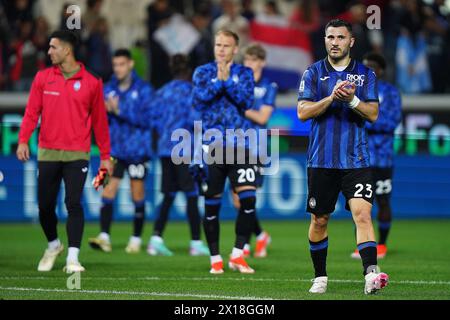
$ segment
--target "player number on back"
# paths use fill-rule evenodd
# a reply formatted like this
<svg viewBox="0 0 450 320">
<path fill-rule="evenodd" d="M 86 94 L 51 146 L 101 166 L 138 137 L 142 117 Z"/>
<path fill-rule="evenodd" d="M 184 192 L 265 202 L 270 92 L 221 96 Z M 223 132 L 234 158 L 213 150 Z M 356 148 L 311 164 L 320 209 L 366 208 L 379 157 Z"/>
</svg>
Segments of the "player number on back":
<svg viewBox="0 0 450 320">
<path fill-rule="evenodd" d="M 239 175 L 238 182 L 238 183 L 253 182 L 255 181 L 255 172 L 252 168 L 246 170 L 244 169 L 240 169 L 237 171 Z"/>
<path fill-rule="evenodd" d="M 128 171 L 131 179 L 141 179 L 144 177 L 145 173 L 145 168 L 143 164 L 141 164 L 135 165 L 133 164 L 128 167 Z"/>
<path fill-rule="evenodd" d="M 388 194 L 392 191 L 392 183 L 391 179 L 386 179 L 388 180 L 378 180 L 376 183 L 376 193 L 377 195 Z"/>
<path fill-rule="evenodd" d="M 354 197 L 362 198 L 363 196 L 362 192 L 364 189 L 364 185 L 362 184 L 356 184 L 355 187 L 357 189 L 355 193 L 354 192 Z M 366 183 L 365 188 L 366 194 L 365 192 L 364 197 L 369 198 L 371 198 L 372 194 L 372 186 L 371 184 L 367 184 Z"/>
</svg>

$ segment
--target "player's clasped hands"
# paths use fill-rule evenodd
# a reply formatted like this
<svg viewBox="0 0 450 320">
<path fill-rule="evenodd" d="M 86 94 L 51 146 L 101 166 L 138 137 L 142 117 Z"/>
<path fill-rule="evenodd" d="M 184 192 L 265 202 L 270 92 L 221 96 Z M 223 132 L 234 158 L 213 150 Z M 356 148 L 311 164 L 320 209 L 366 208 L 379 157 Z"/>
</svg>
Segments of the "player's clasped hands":
<svg viewBox="0 0 450 320">
<path fill-rule="evenodd" d="M 105 101 L 105 105 L 108 113 L 118 114 L 119 112 L 119 98 L 116 96 L 109 96 L 107 100 Z"/>
<path fill-rule="evenodd" d="M 332 94 L 333 100 L 337 100 L 345 102 L 351 102 L 354 97 L 355 91 L 356 91 L 356 87 L 354 83 L 349 81 L 344 81 L 337 83 L 334 88 Z"/>
<path fill-rule="evenodd" d="M 230 75 L 230 71 L 232 62 L 229 62 L 223 61 L 218 63 L 218 72 L 217 76 L 218 80 L 222 80 L 224 81 L 228 80 L 228 79 Z"/>
</svg>

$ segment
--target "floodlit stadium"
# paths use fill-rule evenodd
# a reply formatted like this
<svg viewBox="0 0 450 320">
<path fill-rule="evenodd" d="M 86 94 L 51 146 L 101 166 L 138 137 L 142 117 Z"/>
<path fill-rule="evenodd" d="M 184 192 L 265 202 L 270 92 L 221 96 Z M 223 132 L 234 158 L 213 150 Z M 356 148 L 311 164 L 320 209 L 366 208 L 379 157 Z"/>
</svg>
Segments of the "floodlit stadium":
<svg viewBox="0 0 450 320">
<path fill-rule="evenodd" d="M 450 299 L 450 79 L 450 0 L 268 1 L 71 0 L 0 0 L 0 300 L 263 300 L 267 308 L 244 309 L 244 314 L 273 314 L 268 300 L 446 300 Z M 245 162 L 239 162 L 239 150 L 245 150 Z"/>
</svg>

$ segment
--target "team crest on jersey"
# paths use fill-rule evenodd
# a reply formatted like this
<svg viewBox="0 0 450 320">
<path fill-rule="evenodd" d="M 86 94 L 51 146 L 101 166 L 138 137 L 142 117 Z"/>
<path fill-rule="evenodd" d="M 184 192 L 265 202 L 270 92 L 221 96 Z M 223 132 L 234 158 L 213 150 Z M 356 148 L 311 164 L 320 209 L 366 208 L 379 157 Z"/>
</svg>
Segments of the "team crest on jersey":
<svg viewBox="0 0 450 320">
<path fill-rule="evenodd" d="M 353 74 L 347 74 L 346 80 L 347 80 L 354 83 L 356 87 L 357 86 L 363 86 L 364 84 L 365 79 L 365 75 Z"/>
<path fill-rule="evenodd" d="M 136 90 L 132 92 L 131 97 L 133 99 L 137 99 L 138 97 L 138 93 Z"/>
<path fill-rule="evenodd" d="M 239 83 L 239 79 L 238 75 L 233 75 L 232 80 L 235 84 Z"/>
<path fill-rule="evenodd" d="M 73 87 L 75 91 L 79 91 L 81 87 L 81 83 L 80 81 L 76 81 L 73 86 Z"/>
<path fill-rule="evenodd" d="M 313 209 L 316 207 L 316 199 L 313 197 L 312 196 L 309 200 L 309 207 Z"/>
<path fill-rule="evenodd" d="M 267 90 L 265 89 L 267 88 L 261 87 L 256 87 L 255 85 L 254 92 L 255 98 L 259 99 L 260 98 L 264 97 L 264 94 L 265 96 Z"/>
</svg>

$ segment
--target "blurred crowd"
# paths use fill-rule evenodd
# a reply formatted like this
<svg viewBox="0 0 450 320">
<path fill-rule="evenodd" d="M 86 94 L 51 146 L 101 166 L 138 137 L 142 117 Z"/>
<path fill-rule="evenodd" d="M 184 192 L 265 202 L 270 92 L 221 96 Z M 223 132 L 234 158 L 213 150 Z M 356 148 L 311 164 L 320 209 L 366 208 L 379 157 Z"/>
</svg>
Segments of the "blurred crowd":
<svg viewBox="0 0 450 320">
<path fill-rule="evenodd" d="M 294 8 L 287 13 L 280 11 L 280 1 L 224 0 L 195 0 L 189 1 L 155 0 L 147 6 L 146 37 L 138 40 L 131 49 L 136 63 L 137 72 L 157 88 L 171 80 L 169 69 L 169 57 L 178 50 L 189 54 L 194 67 L 213 60 L 213 33 L 224 26 L 238 33 L 243 47 L 251 41 L 250 26 L 254 19 L 287 25 L 302 30 L 311 43 L 311 53 L 315 61 L 326 55 L 323 43 L 324 26 L 331 18 L 340 18 L 352 22 L 356 43 L 351 55 L 358 60 L 368 51 L 376 51 L 384 54 L 390 64 L 386 74 L 387 80 L 397 85 L 403 93 L 450 93 L 450 16 L 444 0 L 317 0 L 283 0 Z M 28 91 L 36 72 L 50 64 L 47 55 L 49 35 L 52 31 L 46 18 L 36 10 L 37 0 L 0 0 L 0 91 Z M 111 56 L 113 49 L 110 38 L 114 36 L 114 25 L 110 25 L 101 9 L 104 4 L 102 0 L 86 0 L 86 9 L 81 13 L 82 28 L 78 31 L 81 43 L 77 51 L 77 58 L 106 81 L 112 73 Z M 369 30 L 366 26 L 367 16 L 366 7 L 375 4 L 381 8 L 381 30 Z M 66 28 L 68 3 L 61 6 L 60 29 Z"/>
</svg>

